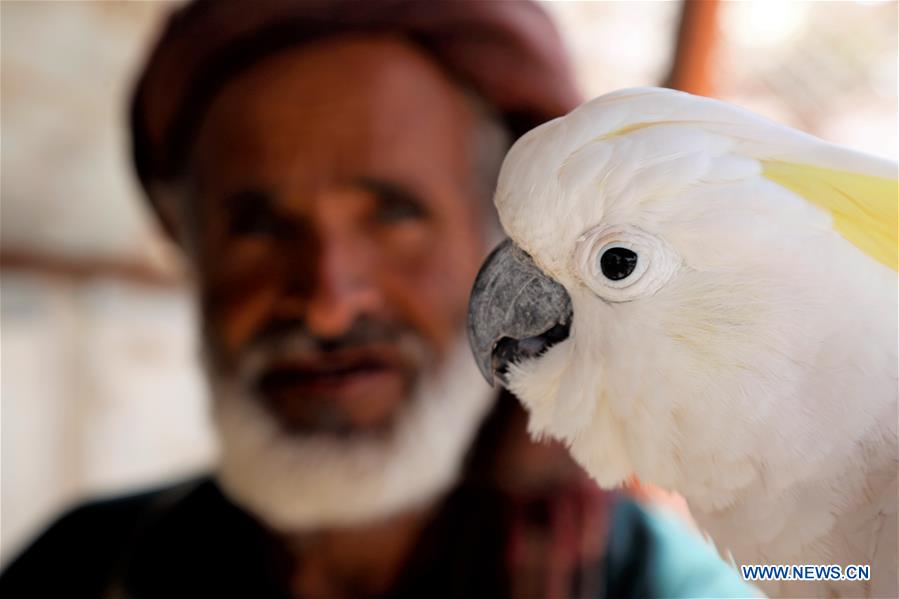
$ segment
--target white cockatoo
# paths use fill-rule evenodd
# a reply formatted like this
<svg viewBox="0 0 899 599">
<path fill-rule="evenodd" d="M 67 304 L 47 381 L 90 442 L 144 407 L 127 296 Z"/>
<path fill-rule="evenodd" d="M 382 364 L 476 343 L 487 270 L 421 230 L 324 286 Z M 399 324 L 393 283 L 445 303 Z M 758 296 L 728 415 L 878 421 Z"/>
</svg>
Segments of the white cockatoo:
<svg viewBox="0 0 899 599">
<path fill-rule="evenodd" d="M 775 594 L 897 597 L 897 166 L 785 127 L 723 102 L 664 89 L 640 88 L 607 94 L 529 132 L 513 145 L 502 167 L 494 202 L 508 237 L 485 262 L 471 295 L 469 337 L 483 374 L 492 382 L 497 376 L 528 408 L 530 432 L 563 440 L 583 467 L 604 487 L 615 487 L 632 476 L 684 495 L 700 528 L 739 564 L 870 564 L 870 582 L 761 583 L 763 590 Z"/>
</svg>

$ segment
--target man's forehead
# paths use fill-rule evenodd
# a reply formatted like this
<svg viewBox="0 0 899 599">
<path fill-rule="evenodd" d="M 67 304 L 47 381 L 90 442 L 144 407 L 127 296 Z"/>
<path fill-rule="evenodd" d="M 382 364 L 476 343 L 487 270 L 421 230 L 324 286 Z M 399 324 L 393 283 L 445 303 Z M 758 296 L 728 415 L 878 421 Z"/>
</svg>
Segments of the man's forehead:
<svg viewBox="0 0 899 599">
<path fill-rule="evenodd" d="M 409 42 L 390 36 L 355 36 L 329 39 L 269 56 L 236 75 L 216 96 L 205 116 L 204 123 L 214 119 L 216 127 L 233 123 L 237 129 L 255 121 L 270 122 L 291 121 L 311 129 L 324 126 L 331 127 L 352 118 L 367 128 L 395 126 L 400 120 L 408 130 L 422 124 L 428 129 L 442 128 L 453 129 L 460 119 L 470 118 L 470 107 L 465 101 L 464 94 L 434 62 Z M 354 135 L 356 139 L 368 132 L 363 130 Z"/>
<path fill-rule="evenodd" d="M 337 163 L 370 160 L 383 163 L 412 159 L 403 153 L 422 153 L 441 163 L 462 161 L 473 116 L 472 104 L 447 74 L 414 44 L 395 36 L 358 35 L 332 38 L 274 54 L 243 70 L 218 92 L 203 120 L 196 146 L 200 161 L 260 162 L 289 160 L 298 153 L 324 167 Z"/>
</svg>

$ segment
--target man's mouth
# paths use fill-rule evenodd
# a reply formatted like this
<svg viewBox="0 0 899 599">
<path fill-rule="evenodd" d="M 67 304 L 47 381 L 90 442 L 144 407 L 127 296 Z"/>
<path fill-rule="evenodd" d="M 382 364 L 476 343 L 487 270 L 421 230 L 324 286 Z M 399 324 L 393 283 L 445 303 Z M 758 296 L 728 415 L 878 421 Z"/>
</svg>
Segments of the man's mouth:
<svg viewBox="0 0 899 599">
<path fill-rule="evenodd" d="M 389 425 L 409 394 L 415 369 L 392 347 L 343 349 L 332 352 L 317 352 L 311 355 L 273 357 L 251 383 L 258 396 L 279 419 L 284 426 L 292 430 L 343 432 L 378 429 Z"/>
<path fill-rule="evenodd" d="M 361 377 L 372 376 L 396 369 L 395 367 L 379 360 L 361 359 L 342 364 L 323 361 L 317 364 L 276 363 L 265 370 L 256 380 L 256 389 L 266 395 L 317 390 L 321 392 L 330 389 L 336 389 Z"/>
</svg>

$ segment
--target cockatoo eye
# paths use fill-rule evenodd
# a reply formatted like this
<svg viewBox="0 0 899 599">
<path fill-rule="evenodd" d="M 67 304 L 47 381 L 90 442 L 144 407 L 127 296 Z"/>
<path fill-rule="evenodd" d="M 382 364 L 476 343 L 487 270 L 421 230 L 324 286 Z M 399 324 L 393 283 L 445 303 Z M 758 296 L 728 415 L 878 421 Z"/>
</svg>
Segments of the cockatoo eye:
<svg viewBox="0 0 899 599">
<path fill-rule="evenodd" d="M 602 273 L 610 280 L 617 281 L 625 278 L 633 272 L 638 262 L 638 257 L 636 253 L 626 248 L 618 247 L 614 247 L 603 252 L 600 258 L 600 268 Z"/>
<path fill-rule="evenodd" d="M 624 302 L 654 294 L 668 281 L 680 266 L 680 258 L 673 248 L 660 238 L 634 226 L 606 225 L 590 229 L 578 238 L 575 253 L 577 268 L 585 285 L 603 299 L 613 302 Z"/>
</svg>

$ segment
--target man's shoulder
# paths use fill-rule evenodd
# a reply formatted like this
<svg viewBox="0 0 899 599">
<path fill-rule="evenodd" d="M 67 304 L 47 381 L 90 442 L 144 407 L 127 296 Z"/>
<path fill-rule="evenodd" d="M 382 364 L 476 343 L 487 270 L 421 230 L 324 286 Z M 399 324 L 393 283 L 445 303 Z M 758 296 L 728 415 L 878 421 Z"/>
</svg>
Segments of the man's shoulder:
<svg viewBox="0 0 899 599">
<path fill-rule="evenodd" d="M 196 494 L 212 483 L 209 478 L 203 477 L 122 495 L 93 499 L 79 504 L 67 510 L 51 524 L 35 544 L 45 539 L 59 542 L 74 536 L 78 540 L 83 541 L 87 538 L 114 537 L 123 535 L 140 520 L 142 516 L 155 507 L 171 504 L 187 496 Z M 83 536 L 90 531 L 90 536 Z"/>
<path fill-rule="evenodd" d="M 215 487 L 209 478 L 202 477 L 128 495 L 90 501 L 72 508 L 59 517 L 7 567 L 0 577 L 0 594 L 9 597 L 40 594 L 40 590 L 51 592 L 57 589 L 69 592 L 79 588 L 86 596 L 100 594 L 121 563 L 122 557 L 143 528 L 152 526 L 150 522 L 173 506 L 186 502 L 196 504 L 208 503 L 215 499 Z"/>
</svg>

